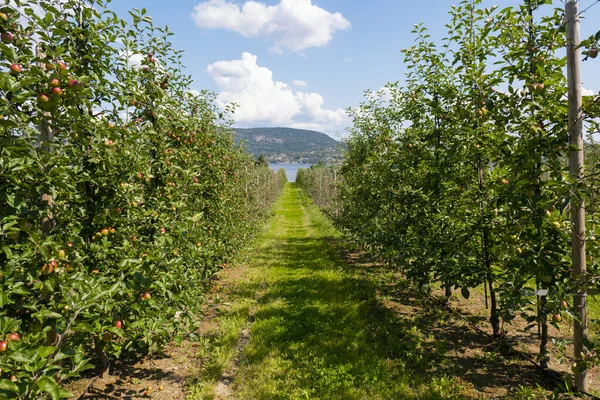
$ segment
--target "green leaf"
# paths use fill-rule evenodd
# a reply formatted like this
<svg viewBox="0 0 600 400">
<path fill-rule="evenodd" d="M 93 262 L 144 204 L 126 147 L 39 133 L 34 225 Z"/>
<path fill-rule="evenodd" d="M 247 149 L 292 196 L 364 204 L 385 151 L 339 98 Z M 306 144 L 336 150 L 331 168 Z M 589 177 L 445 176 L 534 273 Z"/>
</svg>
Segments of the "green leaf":
<svg viewBox="0 0 600 400">
<path fill-rule="evenodd" d="M 38 379 L 37 384 L 39 388 L 43 391 L 47 393 L 51 396 L 52 400 L 59 400 L 61 396 L 60 395 L 60 390 L 58 385 L 55 380 L 51 377 L 44 375 Z"/>
<path fill-rule="evenodd" d="M 40 323 L 41 322 L 45 319 L 61 319 L 64 317 L 60 314 L 49 310 L 43 310 L 39 312 L 34 314 L 33 316 L 39 319 Z"/>
<path fill-rule="evenodd" d="M 10 380 L 5 379 L 1 379 L 0 382 L 0 390 L 2 390 L 17 393 L 19 392 L 19 388 L 15 383 L 10 381 Z"/>
<path fill-rule="evenodd" d="M 46 358 L 53 353 L 56 349 L 56 347 L 52 346 L 40 346 L 42 347 L 38 347 L 37 351 L 40 358 Z"/>
<path fill-rule="evenodd" d="M 11 303 L 7 292 L 3 292 L 1 293 L 0 294 L 0 308 L 2 308 L 7 305 Z"/>
<path fill-rule="evenodd" d="M 19 363 L 25 364 L 29 364 L 33 363 L 34 359 L 34 358 L 28 355 L 23 349 L 20 349 L 16 351 L 11 354 L 7 357 Z"/>
</svg>

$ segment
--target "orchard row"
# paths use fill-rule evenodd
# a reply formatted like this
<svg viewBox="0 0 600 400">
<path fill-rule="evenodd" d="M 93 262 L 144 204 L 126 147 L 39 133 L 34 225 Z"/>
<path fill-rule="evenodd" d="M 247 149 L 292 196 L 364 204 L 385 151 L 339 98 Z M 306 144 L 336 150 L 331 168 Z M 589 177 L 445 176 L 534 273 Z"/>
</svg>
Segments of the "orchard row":
<svg viewBox="0 0 600 400">
<path fill-rule="evenodd" d="M 567 154 L 585 150 L 568 147 L 568 115 L 566 69 L 565 19 L 563 10 L 548 6 L 549 1 L 532 1 L 504 9 L 484 8 L 481 1 L 464 1 L 451 9 L 448 33 L 440 44 L 433 42 L 424 26 L 415 27 L 416 45 L 404 51 L 407 71 L 404 85 L 390 84 L 376 93 L 368 93 L 360 107 L 352 111 L 353 123 L 343 164 L 338 167 L 315 167 L 298 173 L 298 182 L 343 228 L 380 257 L 402 267 L 407 276 L 422 288 L 443 285 L 448 296 L 457 288 L 468 299 L 471 289 L 483 286 L 490 301 L 490 323 L 495 336 L 505 335 L 502 326 L 521 316 L 529 323 L 528 328 L 540 327 L 541 337 L 539 360 L 544 367 L 549 365 L 548 326 L 575 315 L 572 301 L 579 284 L 571 278 L 571 226 L 568 209 L 580 198 L 586 200 L 588 267 L 585 283 L 590 287 L 597 285 L 599 251 L 597 237 L 597 186 L 594 179 L 598 152 L 595 144 L 589 141 L 587 176 L 581 181 L 569 176 Z M 598 132 L 600 96 L 584 97 L 584 118 L 588 132 Z M 595 363 L 594 344 L 590 342 L 584 354 L 575 354 L 574 371 L 583 371 Z M 586 62 L 595 62 L 599 34 L 582 42 Z M 534 296 L 536 289 L 548 289 L 548 296 Z"/>
<path fill-rule="evenodd" d="M 191 93 L 190 78 L 181 73 L 181 53 L 171 47 L 169 30 L 155 27 L 143 10 L 133 10 L 127 23 L 106 8 L 106 1 L 63 0 L 54 2 L 33 0 L 0 10 L 0 398 L 65 398 L 64 382 L 93 367 L 106 369 L 118 356 L 161 351 L 166 341 L 183 332 L 192 332 L 199 319 L 197 311 L 213 275 L 228 264 L 263 220 L 285 182 L 285 175 L 260 166 L 234 141 L 227 114 L 218 109 L 211 92 Z"/>
</svg>

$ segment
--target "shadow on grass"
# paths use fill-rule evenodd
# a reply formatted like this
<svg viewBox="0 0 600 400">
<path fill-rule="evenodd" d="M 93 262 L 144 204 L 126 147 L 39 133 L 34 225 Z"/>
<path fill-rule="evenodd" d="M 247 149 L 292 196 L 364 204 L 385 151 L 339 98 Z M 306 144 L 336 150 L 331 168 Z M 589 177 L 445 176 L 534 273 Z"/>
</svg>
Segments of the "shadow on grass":
<svg viewBox="0 0 600 400">
<path fill-rule="evenodd" d="M 544 380 L 535 367 L 516 361 L 516 355 L 499 348 L 485 335 L 472 331 L 465 325 L 421 298 L 417 292 L 403 285 L 380 286 L 378 277 L 390 274 L 384 267 L 341 261 L 327 238 L 288 238 L 266 247 L 257 257 L 258 263 L 268 264 L 275 255 L 281 262 L 269 273 L 276 277 L 260 300 L 249 346 L 243 363 L 250 367 L 259 365 L 275 355 L 284 360 L 286 373 L 276 377 L 280 390 L 263 398 L 283 398 L 274 393 L 302 393 L 311 398 L 404 398 L 424 399 L 476 397 L 478 393 L 506 393 L 506 389 L 520 385 L 540 385 L 548 389 L 554 388 L 552 382 Z M 297 234 L 303 230 L 293 227 L 287 233 Z M 288 386 L 287 392 L 280 388 Z M 392 297 L 393 301 L 383 300 Z"/>
</svg>

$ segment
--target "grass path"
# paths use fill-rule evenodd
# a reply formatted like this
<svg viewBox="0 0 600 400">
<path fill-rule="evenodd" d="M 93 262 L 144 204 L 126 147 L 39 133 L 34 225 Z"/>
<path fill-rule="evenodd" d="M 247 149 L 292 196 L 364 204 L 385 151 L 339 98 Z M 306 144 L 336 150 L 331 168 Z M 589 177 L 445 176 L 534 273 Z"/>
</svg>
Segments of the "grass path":
<svg viewBox="0 0 600 400">
<path fill-rule="evenodd" d="M 481 395 L 472 384 L 491 374 L 491 380 L 504 391 L 510 380 L 495 379 L 493 370 L 478 368 L 477 359 L 455 360 L 468 349 L 477 349 L 477 338 L 468 335 L 468 328 L 462 327 L 467 334 L 456 347 L 448 345 L 448 317 L 438 310 L 425 308 L 418 298 L 406 298 L 406 307 L 395 311 L 386 305 L 381 293 L 381 283 L 390 277 L 371 278 L 369 270 L 352 268 L 341 259 L 330 243 L 340 235 L 294 184 L 287 184 L 276 206 L 276 213 L 262 237 L 237 268 L 224 271 L 220 291 L 224 293 L 224 298 L 217 297 L 213 306 L 216 316 L 206 329 L 200 345 L 200 358 L 204 360 L 200 377 L 189 386 L 188 399 L 390 399 L 446 399 L 477 398 Z M 524 378 L 523 371 L 518 371 L 515 384 Z M 461 326 L 455 324 L 449 327 L 460 332 Z M 472 376 L 465 380 L 466 371 Z"/>
</svg>

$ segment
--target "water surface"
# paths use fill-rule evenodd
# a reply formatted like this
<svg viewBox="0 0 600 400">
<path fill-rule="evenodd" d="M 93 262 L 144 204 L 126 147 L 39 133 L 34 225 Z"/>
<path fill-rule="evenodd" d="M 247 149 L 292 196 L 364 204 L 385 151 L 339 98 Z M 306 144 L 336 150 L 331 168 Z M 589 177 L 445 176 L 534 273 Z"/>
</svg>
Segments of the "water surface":
<svg viewBox="0 0 600 400">
<path fill-rule="evenodd" d="M 309 168 L 312 164 L 287 164 L 269 163 L 269 167 L 273 170 L 276 171 L 282 168 L 285 170 L 288 182 L 295 182 L 298 169 L 301 168 Z"/>
</svg>

